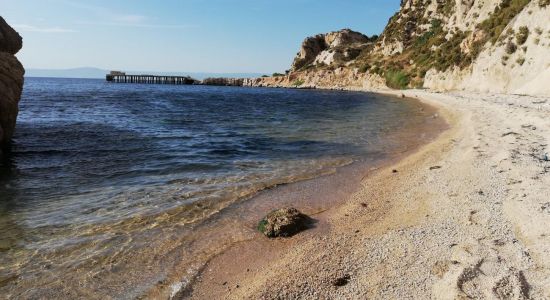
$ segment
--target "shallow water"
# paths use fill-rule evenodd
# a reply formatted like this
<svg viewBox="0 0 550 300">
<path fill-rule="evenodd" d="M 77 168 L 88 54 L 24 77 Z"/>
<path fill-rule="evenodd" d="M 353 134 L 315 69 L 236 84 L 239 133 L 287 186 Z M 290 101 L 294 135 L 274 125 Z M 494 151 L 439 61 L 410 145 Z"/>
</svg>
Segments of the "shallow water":
<svg viewBox="0 0 550 300">
<path fill-rule="evenodd" d="M 251 229 L 237 226 L 235 208 L 261 191 L 279 185 L 316 177 L 333 172 L 336 168 L 356 162 L 366 165 L 378 163 L 410 148 L 416 129 L 430 120 L 430 113 L 416 102 L 367 93 L 303 90 L 161 85 L 111 84 L 98 80 L 28 78 L 25 83 L 13 153 L 0 167 L 0 294 L 16 297 L 71 295 L 77 297 L 131 297 L 140 295 L 153 285 L 165 284 L 171 268 L 196 269 L 207 259 L 231 243 L 250 238 Z M 234 226 L 230 233 L 220 230 Z"/>
</svg>

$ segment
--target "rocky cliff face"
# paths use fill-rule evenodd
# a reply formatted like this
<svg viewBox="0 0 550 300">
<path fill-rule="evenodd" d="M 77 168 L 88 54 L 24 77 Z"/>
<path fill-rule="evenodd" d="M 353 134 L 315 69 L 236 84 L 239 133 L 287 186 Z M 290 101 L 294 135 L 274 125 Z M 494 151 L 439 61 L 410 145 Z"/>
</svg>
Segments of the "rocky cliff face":
<svg viewBox="0 0 550 300">
<path fill-rule="evenodd" d="M 349 29 L 344 29 L 339 31 L 323 34 L 319 34 L 315 36 L 306 38 L 302 44 L 301 48 L 294 60 L 290 71 L 298 71 L 305 68 L 332 65 L 343 65 L 350 61 L 354 60 L 362 51 L 372 45 L 377 37 L 370 38 L 358 32 L 353 31 Z"/>
<path fill-rule="evenodd" d="M 243 86 L 270 87 L 301 88 L 322 88 L 346 90 L 367 90 L 380 89 L 385 87 L 385 83 L 383 78 L 376 74 L 372 74 L 363 72 L 359 72 L 356 68 L 341 67 L 333 69 L 318 69 L 292 72 L 286 76 L 280 76 L 261 78 L 244 79 Z"/>
<path fill-rule="evenodd" d="M 488 92 L 540 95 L 550 95 L 550 40 L 550 0 L 532 0 L 530 1 L 502 1 L 509 4 L 505 7 L 495 5 L 497 13 L 493 13 L 467 33 L 461 44 L 461 51 L 477 54 L 470 65 L 460 68 L 455 65 L 445 70 L 429 70 L 424 79 L 424 87 L 439 90 L 450 90 L 455 89 Z M 474 16 L 480 10 L 474 6 L 470 10 Z M 506 13 L 517 13 L 512 17 L 506 17 Z"/>
<path fill-rule="evenodd" d="M 402 0 L 400 10 L 391 18 L 380 37 L 369 38 L 358 33 L 347 30 L 312 37 L 305 40 L 299 54 L 295 59 L 287 79 L 271 78 L 245 82 L 252 85 L 269 85 L 331 88 L 353 83 L 351 87 L 374 87 L 407 88 L 420 87 L 442 90 L 458 89 L 491 92 L 550 95 L 550 84 L 543 84 L 550 81 L 550 0 Z M 340 35 L 340 38 L 327 38 Z"/>
<path fill-rule="evenodd" d="M 15 30 L 8 25 L 2 17 L 0 17 L 0 149 L 6 149 L 10 142 L 14 132 L 18 110 L 18 106 L 23 86 L 23 82 L 24 68 L 14 55 L 22 48 L 22 38 Z"/>
</svg>

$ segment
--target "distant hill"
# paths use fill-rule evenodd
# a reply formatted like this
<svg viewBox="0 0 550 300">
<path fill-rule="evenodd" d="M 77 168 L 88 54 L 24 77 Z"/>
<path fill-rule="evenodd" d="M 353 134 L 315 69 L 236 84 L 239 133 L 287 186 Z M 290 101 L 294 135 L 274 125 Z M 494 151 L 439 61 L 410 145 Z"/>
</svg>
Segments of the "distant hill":
<svg viewBox="0 0 550 300">
<path fill-rule="evenodd" d="M 47 77 L 70 78 L 92 78 L 103 79 L 108 72 L 110 71 L 97 68 L 89 67 L 82 67 L 84 68 L 61 69 L 26 69 L 25 77 Z M 126 71 L 127 74 L 139 74 L 162 75 L 187 76 L 188 75 L 194 78 L 201 80 L 208 77 L 246 78 L 260 77 L 264 74 L 258 73 L 210 73 L 188 72 L 165 72 L 143 71 Z"/>
</svg>

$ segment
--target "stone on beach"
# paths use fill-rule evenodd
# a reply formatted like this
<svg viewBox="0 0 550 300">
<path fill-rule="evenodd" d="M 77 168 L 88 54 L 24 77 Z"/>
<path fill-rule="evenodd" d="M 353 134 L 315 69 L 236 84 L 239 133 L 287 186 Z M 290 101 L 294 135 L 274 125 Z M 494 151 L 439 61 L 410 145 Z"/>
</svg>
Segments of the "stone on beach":
<svg viewBox="0 0 550 300">
<path fill-rule="evenodd" d="M 301 212 L 295 208 L 283 208 L 271 212 L 264 217 L 258 224 L 258 230 L 266 236 L 270 238 L 281 237 L 290 237 L 301 231 L 307 229 L 311 222 L 311 218 Z"/>
<path fill-rule="evenodd" d="M 339 287 L 347 285 L 350 279 L 351 279 L 350 275 L 346 274 L 344 276 L 336 278 L 336 279 L 332 281 L 333 286 Z"/>
</svg>

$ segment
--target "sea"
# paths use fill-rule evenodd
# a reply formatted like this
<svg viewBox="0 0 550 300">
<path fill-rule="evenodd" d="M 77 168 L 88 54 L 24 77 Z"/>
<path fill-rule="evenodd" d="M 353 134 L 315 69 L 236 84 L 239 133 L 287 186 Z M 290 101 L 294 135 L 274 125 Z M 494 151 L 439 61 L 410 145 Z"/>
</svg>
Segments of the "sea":
<svg viewBox="0 0 550 300">
<path fill-rule="evenodd" d="M 96 79 L 26 78 L 12 151 L 0 161 L 0 294 L 8 298 L 135 298 L 147 294 L 153 287 L 166 286 L 167 290 L 186 287 L 209 259 L 233 244 L 261 237 L 255 229 L 256 219 L 272 209 L 285 206 L 296 206 L 307 212 L 327 209 L 345 199 L 341 196 L 325 197 L 342 189 L 353 192 L 357 185 L 345 185 L 347 176 L 363 176 L 377 167 L 412 151 L 435 136 L 441 125 L 433 109 L 413 99 L 363 92 L 186 85 L 118 84 Z M 321 193 L 316 189 L 308 190 L 306 183 L 324 179 L 330 188 Z M 301 185 L 297 193 L 288 188 Z M 355 165 L 356 171 L 344 173 Z M 265 197 L 278 191 L 277 197 Z"/>
</svg>

